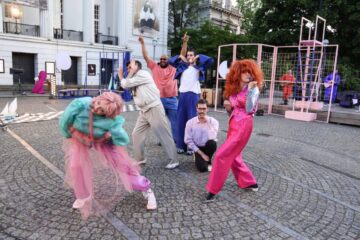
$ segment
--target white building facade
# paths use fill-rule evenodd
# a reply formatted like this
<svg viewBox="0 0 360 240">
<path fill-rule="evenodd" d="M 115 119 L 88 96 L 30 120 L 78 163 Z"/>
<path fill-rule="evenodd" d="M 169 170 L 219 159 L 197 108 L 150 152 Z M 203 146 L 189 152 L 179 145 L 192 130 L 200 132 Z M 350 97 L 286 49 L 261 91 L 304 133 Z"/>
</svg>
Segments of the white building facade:
<svg viewBox="0 0 360 240">
<path fill-rule="evenodd" d="M 98 86 L 108 84 L 112 74 L 116 74 L 118 68 L 123 62 L 123 54 L 131 51 L 131 58 L 143 61 L 140 45 L 138 39 L 140 34 L 144 36 L 146 46 L 150 56 L 157 60 L 161 54 L 167 53 L 168 7 L 168 0 L 24 0 L 20 1 L 14 0 L 0 0 L 0 66 L 0 85 L 6 86 L 18 84 L 14 74 L 9 73 L 11 68 L 24 70 L 21 80 L 22 84 L 34 84 L 34 78 L 38 76 L 40 71 L 45 71 L 49 74 L 55 73 L 57 85 Z M 62 60 L 59 56 L 69 56 L 71 61 L 71 68 L 65 71 L 60 71 L 56 68 Z"/>
<path fill-rule="evenodd" d="M 202 0 L 200 5 L 199 12 L 199 22 L 203 22 L 204 20 L 208 20 L 218 27 L 222 27 L 229 26 L 232 33 L 237 34 L 244 34 L 241 30 L 242 16 L 238 9 L 233 6 L 231 0 Z"/>
</svg>

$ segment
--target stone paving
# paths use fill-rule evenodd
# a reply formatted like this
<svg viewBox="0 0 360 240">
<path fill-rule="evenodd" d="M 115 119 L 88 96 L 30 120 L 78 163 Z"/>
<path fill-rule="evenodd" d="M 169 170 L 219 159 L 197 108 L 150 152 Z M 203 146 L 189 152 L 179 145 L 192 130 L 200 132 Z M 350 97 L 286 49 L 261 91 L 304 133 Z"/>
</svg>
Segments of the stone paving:
<svg viewBox="0 0 360 240">
<path fill-rule="evenodd" d="M 0 239 L 335 239 L 360 239 L 360 128 L 356 127 L 313 122 L 309 123 L 288 120 L 274 116 L 256 117 L 252 136 L 243 156 L 256 177 L 260 186 L 259 192 L 249 192 L 239 189 L 231 173 L 215 202 L 207 204 L 203 202 L 206 192 L 205 187 L 209 173 L 198 173 L 191 156 L 178 155 L 181 162 L 180 167 L 174 170 L 163 169 L 167 162 L 165 155 L 154 136 L 149 137 L 146 144 L 146 154 L 149 160 L 142 173 L 152 181 L 158 204 L 158 209 L 152 212 L 146 211 L 143 196 L 137 192 L 125 197 L 111 212 L 108 216 L 91 217 L 85 222 L 81 220 L 79 213 L 71 208 L 74 198 L 72 192 L 63 186 L 62 176 L 63 168 L 62 138 L 58 130 L 57 120 L 9 125 L 10 132 L 0 132 Z M 19 111 L 33 112 L 62 111 L 70 100 L 50 100 L 46 98 L 24 98 L 19 99 Z M 227 128 L 227 117 L 224 113 L 210 112 L 220 123 L 219 145 L 225 140 Z M 128 133 L 132 132 L 138 112 L 125 112 L 124 116 L 126 120 L 125 127 Z M 22 144 L 13 137 L 17 135 L 23 140 Z M 127 149 L 132 153 L 132 144 Z M 6 99 L 0 99 L 1 104 Z"/>
</svg>

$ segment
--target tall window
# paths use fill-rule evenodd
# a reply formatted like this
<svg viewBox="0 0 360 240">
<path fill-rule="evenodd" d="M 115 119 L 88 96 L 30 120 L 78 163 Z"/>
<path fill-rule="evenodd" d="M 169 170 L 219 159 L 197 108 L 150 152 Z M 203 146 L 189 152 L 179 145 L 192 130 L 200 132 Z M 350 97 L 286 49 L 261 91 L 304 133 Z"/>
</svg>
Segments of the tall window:
<svg viewBox="0 0 360 240">
<path fill-rule="evenodd" d="M 60 0 L 60 28 L 63 29 L 63 0 Z"/>
<path fill-rule="evenodd" d="M 5 17 L 8 18 L 12 18 L 11 10 L 11 6 L 13 5 L 9 4 L 5 4 Z"/>
<path fill-rule="evenodd" d="M 100 5 L 94 5 L 94 26 L 95 42 L 98 43 L 99 41 L 99 21 L 100 9 Z"/>
</svg>

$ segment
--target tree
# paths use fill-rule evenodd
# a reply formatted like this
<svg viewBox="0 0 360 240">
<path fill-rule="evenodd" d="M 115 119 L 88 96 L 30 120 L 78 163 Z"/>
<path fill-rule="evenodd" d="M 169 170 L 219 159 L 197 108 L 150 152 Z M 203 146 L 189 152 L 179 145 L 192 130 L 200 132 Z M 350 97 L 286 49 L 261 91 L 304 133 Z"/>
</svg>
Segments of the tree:
<svg viewBox="0 0 360 240">
<path fill-rule="evenodd" d="M 229 27 L 222 28 L 218 27 L 207 21 L 197 29 L 192 28 L 184 29 L 181 33 L 181 37 L 186 31 L 188 36 L 190 36 L 188 47 L 195 50 L 197 54 L 198 53 L 202 53 L 212 57 L 216 59 L 218 52 L 218 46 L 221 45 L 244 42 L 248 42 L 248 38 L 243 35 L 237 35 L 231 32 Z M 181 49 L 182 40 L 181 40 L 171 45 L 171 49 L 174 54 L 179 54 Z"/>
<path fill-rule="evenodd" d="M 299 34 L 301 21 L 301 17 L 305 17 L 310 20 L 315 20 L 317 14 L 327 20 L 326 25 L 329 25 L 336 30 L 334 33 L 326 31 L 325 38 L 329 40 L 330 44 L 339 44 L 339 65 L 347 65 L 346 70 L 348 77 L 350 72 L 354 75 L 359 72 L 355 69 L 360 69 L 360 27 L 360 4 L 355 0 L 322 0 L 318 1 L 308 0 L 283 0 L 279 1 L 263 0 L 262 5 L 255 14 L 254 23 L 250 33 L 253 42 L 258 42 L 267 43 L 273 45 L 297 45 L 299 41 Z M 359 83 L 354 83 L 353 86 L 359 86 Z M 350 82 L 353 80 L 345 79 Z"/>
<path fill-rule="evenodd" d="M 171 0 L 169 3 L 169 45 L 171 46 L 175 43 L 181 41 L 183 29 L 192 27 L 198 24 L 198 12 L 200 0 Z"/>
<path fill-rule="evenodd" d="M 236 4 L 238 9 L 242 15 L 241 29 L 246 33 L 250 31 L 253 25 L 253 21 L 255 16 L 256 11 L 261 7 L 261 0 L 236 0 Z"/>
</svg>

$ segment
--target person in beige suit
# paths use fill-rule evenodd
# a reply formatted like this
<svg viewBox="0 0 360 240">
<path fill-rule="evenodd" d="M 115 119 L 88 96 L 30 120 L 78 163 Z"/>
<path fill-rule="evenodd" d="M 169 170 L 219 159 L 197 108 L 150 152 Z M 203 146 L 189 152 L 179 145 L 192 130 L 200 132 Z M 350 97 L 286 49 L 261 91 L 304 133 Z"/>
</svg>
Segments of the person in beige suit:
<svg viewBox="0 0 360 240">
<path fill-rule="evenodd" d="M 146 159 L 144 156 L 144 146 L 146 137 L 150 129 L 152 129 L 160 141 L 165 150 L 170 161 L 166 166 L 167 169 L 173 169 L 180 165 L 177 158 L 176 148 L 171 134 L 169 121 L 168 123 L 163 106 L 160 99 L 160 93 L 150 73 L 142 69 L 142 64 L 138 61 L 132 60 L 127 64 L 128 74 L 124 79 L 123 69 L 119 68 L 118 74 L 122 88 L 132 88 L 134 101 L 136 105 L 141 109 L 133 131 L 132 136 L 134 148 L 134 157 L 139 163 L 146 163 Z"/>
</svg>

